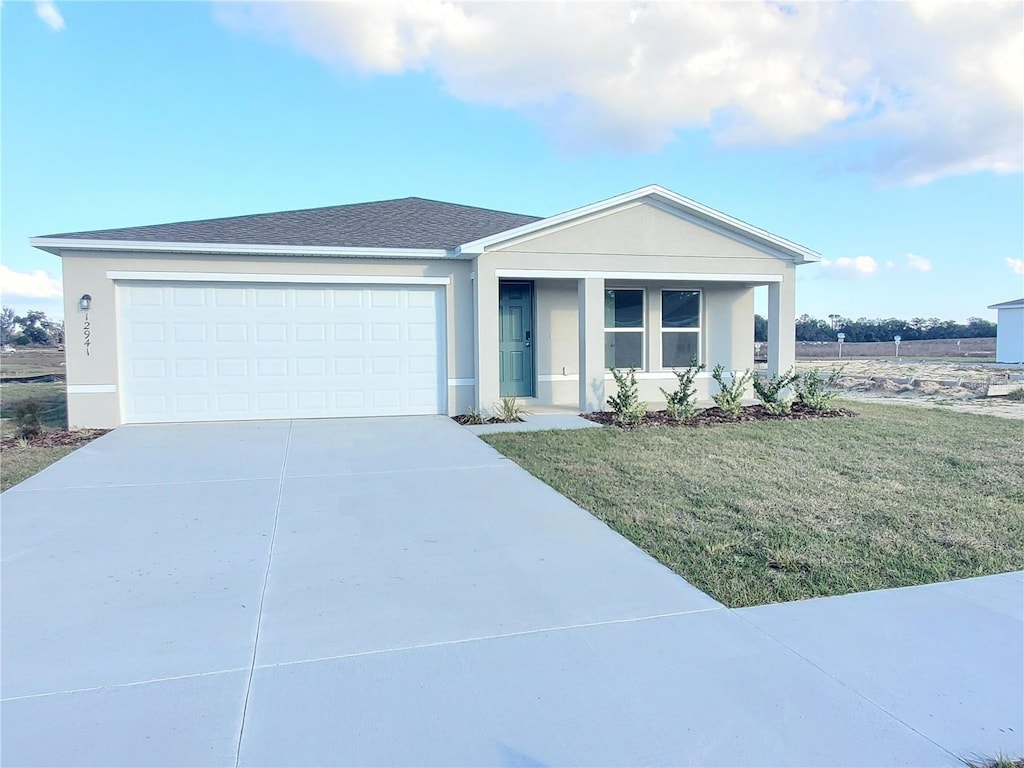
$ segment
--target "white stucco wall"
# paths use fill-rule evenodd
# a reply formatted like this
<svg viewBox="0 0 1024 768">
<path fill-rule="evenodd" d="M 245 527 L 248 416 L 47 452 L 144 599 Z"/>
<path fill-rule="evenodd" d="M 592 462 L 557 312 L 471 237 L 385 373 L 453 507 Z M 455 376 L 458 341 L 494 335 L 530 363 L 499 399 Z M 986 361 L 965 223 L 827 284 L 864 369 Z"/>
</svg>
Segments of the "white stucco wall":
<svg viewBox="0 0 1024 768">
<path fill-rule="evenodd" d="M 732 234 L 704 226 L 653 205 L 637 203 L 486 251 L 474 259 L 392 259 L 132 253 L 64 251 L 63 260 L 70 426 L 75 427 L 110 427 L 121 423 L 119 384 L 117 290 L 107 272 L 144 272 L 208 274 L 446 278 L 448 413 L 457 414 L 476 406 L 488 411 L 498 398 L 498 273 L 559 271 L 588 277 L 589 286 L 626 285 L 647 290 L 645 370 L 640 372 L 641 395 L 653 404 L 663 399 L 658 387 L 674 388 L 675 377 L 661 365 L 660 291 L 663 287 L 702 290 L 701 355 L 709 369 L 719 362 L 732 371 L 753 366 L 753 286 L 769 283 L 782 286 L 781 340 L 792 358 L 794 264 Z M 577 277 L 530 275 L 535 282 L 537 399 L 541 402 L 572 405 L 579 402 L 579 282 Z M 89 356 L 82 343 L 84 316 L 76 306 L 83 292 L 91 295 Z M 698 395 L 707 398 L 713 385 L 704 373 Z M 603 283 L 593 275 L 613 272 L 621 277 Z M 628 273 L 646 273 L 643 279 L 629 278 Z"/>
<path fill-rule="evenodd" d="M 1012 307 L 997 310 L 997 335 L 996 356 L 997 362 L 1006 363 L 1019 363 L 1024 362 L 1024 307 Z"/>
<path fill-rule="evenodd" d="M 198 256 L 189 254 L 93 253 L 68 253 L 62 254 L 67 344 L 68 417 L 71 428 L 106 428 L 121 424 L 119 381 L 117 293 L 115 281 L 107 276 L 108 272 L 152 272 L 190 274 L 232 274 L 336 276 L 439 277 L 452 280 L 446 287 L 448 410 L 452 413 L 464 411 L 474 402 L 474 387 L 451 382 L 473 379 L 473 299 L 470 262 L 449 260 L 348 259 L 293 257 Z M 78 300 L 85 293 L 93 298 L 88 316 L 91 343 L 87 355 L 83 335 L 85 313 L 78 309 Z M 111 391 L 86 391 L 103 387 Z"/>
</svg>

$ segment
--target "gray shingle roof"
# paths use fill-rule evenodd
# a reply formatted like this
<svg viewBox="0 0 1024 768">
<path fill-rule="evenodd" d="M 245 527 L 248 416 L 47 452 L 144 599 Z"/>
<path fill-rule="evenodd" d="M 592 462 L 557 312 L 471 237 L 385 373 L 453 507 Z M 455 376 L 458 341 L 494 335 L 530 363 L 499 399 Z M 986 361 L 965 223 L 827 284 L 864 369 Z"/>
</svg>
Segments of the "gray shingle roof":
<svg viewBox="0 0 1024 768">
<path fill-rule="evenodd" d="M 320 208 L 144 226 L 46 235 L 51 238 L 159 242 L 338 247 L 449 249 L 477 239 L 509 230 L 536 221 L 540 218 L 413 197 L 399 199 Z"/>
</svg>

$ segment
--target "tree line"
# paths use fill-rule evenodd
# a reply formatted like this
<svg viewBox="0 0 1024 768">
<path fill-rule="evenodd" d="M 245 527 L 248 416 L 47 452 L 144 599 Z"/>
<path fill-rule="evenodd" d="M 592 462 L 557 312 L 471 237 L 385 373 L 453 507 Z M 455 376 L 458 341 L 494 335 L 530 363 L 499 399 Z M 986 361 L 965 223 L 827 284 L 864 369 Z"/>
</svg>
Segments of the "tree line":
<svg viewBox="0 0 1024 768">
<path fill-rule="evenodd" d="M 902 341 L 996 337 L 996 323 L 975 317 L 969 318 L 966 323 L 934 318 L 914 318 L 910 320 L 861 318 L 854 320 L 831 314 L 825 321 L 803 314 L 796 319 L 796 340 L 804 342 L 837 341 L 837 333 L 845 333 L 845 342 L 891 342 L 896 335 L 900 336 Z M 767 342 L 768 319 L 755 314 L 754 326 L 756 342 Z"/>
<path fill-rule="evenodd" d="M 64 343 L 65 334 L 63 321 L 50 320 L 43 311 L 29 311 L 23 316 L 16 315 L 13 309 L 9 307 L 3 307 L 0 311 L 0 346 L 23 345 L 55 345 Z"/>
</svg>

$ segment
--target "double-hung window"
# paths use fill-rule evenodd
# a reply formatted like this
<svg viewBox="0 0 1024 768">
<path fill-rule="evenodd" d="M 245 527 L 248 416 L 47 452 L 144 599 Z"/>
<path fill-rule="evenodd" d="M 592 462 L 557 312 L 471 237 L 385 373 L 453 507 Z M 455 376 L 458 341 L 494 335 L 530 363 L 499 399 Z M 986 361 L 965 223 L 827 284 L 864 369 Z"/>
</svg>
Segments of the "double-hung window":
<svg viewBox="0 0 1024 768">
<path fill-rule="evenodd" d="M 644 361 L 644 291 L 640 289 L 622 289 L 617 288 L 605 290 L 605 368 L 631 368 L 642 369 Z"/>
<path fill-rule="evenodd" d="M 661 330 L 662 348 L 662 368 L 685 368 L 690 366 L 693 360 L 700 362 L 700 340 L 701 292 L 693 290 L 663 290 L 661 294 L 662 302 L 662 326 Z"/>
</svg>

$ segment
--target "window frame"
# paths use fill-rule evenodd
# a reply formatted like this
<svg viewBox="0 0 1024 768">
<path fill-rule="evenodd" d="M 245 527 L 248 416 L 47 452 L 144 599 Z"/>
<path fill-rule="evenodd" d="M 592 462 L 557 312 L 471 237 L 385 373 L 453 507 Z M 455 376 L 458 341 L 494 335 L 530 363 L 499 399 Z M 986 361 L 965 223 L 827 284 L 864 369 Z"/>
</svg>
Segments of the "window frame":
<svg viewBox="0 0 1024 768">
<path fill-rule="evenodd" d="M 608 291 L 626 291 L 639 292 L 641 296 L 641 327 L 621 328 L 607 327 L 606 320 L 603 322 L 605 339 L 608 333 L 639 333 L 641 337 L 641 364 L 634 370 L 647 371 L 647 338 L 648 316 L 648 305 L 647 288 L 641 287 L 606 285 L 603 293 L 606 299 Z M 608 371 L 612 370 L 605 361 L 604 370 Z"/>
<path fill-rule="evenodd" d="M 697 333 L 697 366 L 703 362 L 703 323 L 704 317 L 703 288 L 660 288 L 661 297 L 660 334 L 659 338 L 661 355 L 661 366 L 663 371 L 679 370 L 688 366 L 667 366 L 664 359 L 664 334 L 669 333 Z M 698 323 L 697 327 L 674 327 L 666 328 L 664 324 L 664 295 L 667 292 L 696 293 L 698 297 L 698 310 L 697 315 Z"/>
</svg>

